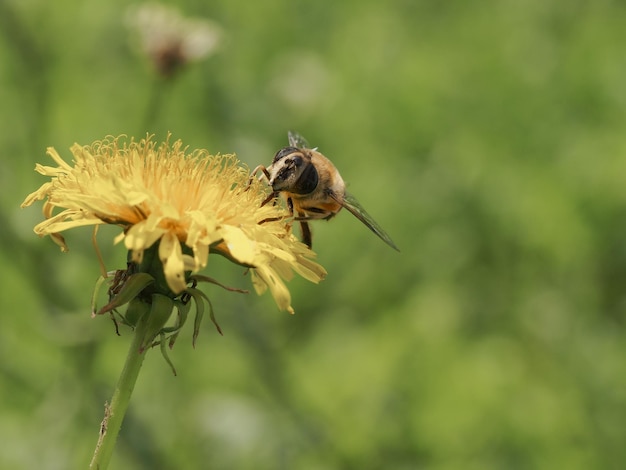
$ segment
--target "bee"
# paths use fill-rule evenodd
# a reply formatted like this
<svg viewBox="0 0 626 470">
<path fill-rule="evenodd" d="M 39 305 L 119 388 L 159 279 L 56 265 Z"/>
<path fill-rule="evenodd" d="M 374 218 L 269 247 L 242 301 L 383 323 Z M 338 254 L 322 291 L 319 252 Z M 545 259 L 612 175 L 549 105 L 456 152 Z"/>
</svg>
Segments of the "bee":
<svg viewBox="0 0 626 470">
<path fill-rule="evenodd" d="M 289 146 L 282 148 L 276 153 L 270 166 L 259 165 L 252 171 L 251 180 L 261 171 L 272 189 L 271 194 L 263 201 L 262 206 L 273 200 L 280 194 L 285 197 L 290 214 L 301 224 L 302 240 L 310 249 L 312 246 L 312 237 L 308 222 L 316 219 L 328 220 L 332 218 L 344 207 L 393 249 L 400 251 L 391 238 L 374 220 L 351 194 L 346 191 L 346 186 L 340 174 L 331 161 L 314 148 L 310 148 L 305 139 L 297 133 L 289 131 L 288 134 Z"/>
</svg>

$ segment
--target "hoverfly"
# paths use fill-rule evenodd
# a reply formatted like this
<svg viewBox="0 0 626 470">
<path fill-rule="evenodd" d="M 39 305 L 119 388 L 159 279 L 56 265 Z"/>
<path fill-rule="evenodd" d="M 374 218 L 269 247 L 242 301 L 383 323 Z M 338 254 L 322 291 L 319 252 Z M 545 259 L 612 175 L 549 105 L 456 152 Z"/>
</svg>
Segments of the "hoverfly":
<svg viewBox="0 0 626 470">
<path fill-rule="evenodd" d="M 288 131 L 289 146 L 282 148 L 276 153 L 270 166 L 259 165 L 252 172 L 252 179 L 260 170 L 267 179 L 273 191 L 262 204 L 266 204 L 281 194 L 286 198 L 288 209 L 301 226 L 303 242 L 310 248 L 312 244 L 311 230 L 308 225 L 308 221 L 317 219 L 330 220 L 344 207 L 393 249 L 399 250 L 388 234 L 381 228 L 353 196 L 346 191 L 345 184 L 340 174 L 331 161 L 314 148 L 310 148 L 305 139 L 297 133 Z"/>
</svg>

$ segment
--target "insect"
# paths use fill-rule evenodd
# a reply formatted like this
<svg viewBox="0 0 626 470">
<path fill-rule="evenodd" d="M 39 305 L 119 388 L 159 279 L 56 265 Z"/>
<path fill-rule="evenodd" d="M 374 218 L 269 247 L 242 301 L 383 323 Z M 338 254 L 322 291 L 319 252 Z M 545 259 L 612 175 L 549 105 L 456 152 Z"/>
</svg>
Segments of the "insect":
<svg viewBox="0 0 626 470">
<path fill-rule="evenodd" d="M 286 199 L 288 208 L 292 216 L 300 223 L 303 242 L 310 248 L 312 244 L 312 234 L 307 222 L 318 219 L 329 220 L 337 214 L 344 207 L 393 249 L 399 250 L 388 234 L 382 229 L 351 194 L 346 191 L 344 181 L 333 163 L 315 148 L 311 149 L 303 137 L 292 131 L 288 132 L 289 146 L 282 148 L 276 153 L 270 166 L 259 165 L 252 171 L 251 179 L 260 171 L 264 174 L 273 191 L 261 205 L 264 205 L 273 200 L 281 193 Z"/>
</svg>

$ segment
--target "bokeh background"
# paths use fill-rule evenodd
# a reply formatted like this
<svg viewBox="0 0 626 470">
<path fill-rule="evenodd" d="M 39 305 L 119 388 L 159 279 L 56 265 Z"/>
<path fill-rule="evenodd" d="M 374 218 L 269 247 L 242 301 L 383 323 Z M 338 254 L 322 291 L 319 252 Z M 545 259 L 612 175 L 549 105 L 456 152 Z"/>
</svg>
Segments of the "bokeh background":
<svg viewBox="0 0 626 470">
<path fill-rule="evenodd" d="M 0 469 L 85 469 L 91 458 L 103 410 L 121 368 L 130 339 L 128 328 L 118 338 L 108 317 L 90 318 L 90 294 L 99 272 L 87 228 L 66 234 L 71 251 L 64 255 L 49 239 L 37 239 L 31 229 L 42 217 L 39 208 L 19 209 L 22 199 L 46 180 L 33 171 L 36 162 L 50 164 L 44 149 L 52 145 L 67 159 L 72 143 L 88 144 L 107 135 L 166 138 L 168 132 L 193 148 L 235 154 L 250 167 L 269 162 L 294 128 L 335 162 L 351 190 L 401 247 L 400 254 L 391 250 L 348 213 L 314 225 L 314 248 L 330 275 L 318 286 L 296 278 L 290 284 L 296 316 L 278 311 L 270 296 L 242 295 L 206 287 L 225 335 L 220 337 L 206 320 L 195 350 L 191 345 L 191 328 L 183 333 L 171 355 L 179 374 L 175 378 L 157 350 L 148 353 L 111 467 L 127 469 L 620 469 L 626 466 L 626 29 L 626 6 L 616 1 L 512 1 L 346 0 L 341 2 L 212 0 L 168 2 L 184 16 L 209 19 L 221 29 L 219 47 L 208 57 L 186 65 L 166 79 L 159 73 L 128 20 L 131 3 L 118 0 L 0 0 L 0 242 Z M 212 260 L 205 273 L 235 287 L 250 288 L 250 278 L 223 260 Z M 109 270 L 124 267 L 125 253 L 110 243 L 117 230 L 102 230 L 99 237 Z"/>
</svg>

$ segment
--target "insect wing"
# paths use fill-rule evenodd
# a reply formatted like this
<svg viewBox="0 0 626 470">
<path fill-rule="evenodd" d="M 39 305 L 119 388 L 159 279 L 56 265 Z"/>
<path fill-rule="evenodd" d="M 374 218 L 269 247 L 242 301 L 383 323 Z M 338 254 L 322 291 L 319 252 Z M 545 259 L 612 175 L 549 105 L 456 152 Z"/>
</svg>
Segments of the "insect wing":
<svg viewBox="0 0 626 470">
<path fill-rule="evenodd" d="M 292 131 L 288 131 L 288 135 L 289 145 L 293 147 L 300 148 L 310 148 L 308 143 L 305 138 L 296 132 Z"/>
<path fill-rule="evenodd" d="M 346 192 L 342 200 L 334 195 L 331 196 L 365 225 L 387 244 L 397 251 L 400 251 L 391 238 L 382 228 L 367 212 L 360 204 L 356 198 L 347 192 Z"/>
</svg>

